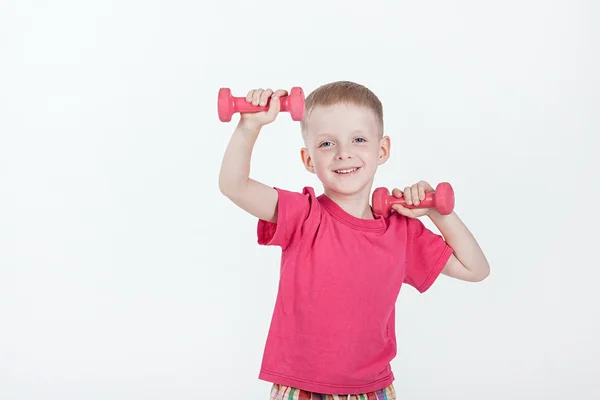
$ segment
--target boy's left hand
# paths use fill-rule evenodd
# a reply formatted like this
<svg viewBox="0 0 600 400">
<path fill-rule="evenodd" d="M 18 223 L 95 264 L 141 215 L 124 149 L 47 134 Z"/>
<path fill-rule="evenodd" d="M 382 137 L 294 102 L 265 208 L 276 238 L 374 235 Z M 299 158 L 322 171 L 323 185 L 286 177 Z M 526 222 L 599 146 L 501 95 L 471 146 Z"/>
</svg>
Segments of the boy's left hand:
<svg viewBox="0 0 600 400">
<path fill-rule="evenodd" d="M 434 188 L 428 183 L 424 181 L 421 181 L 411 186 L 405 187 L 403 191 L 397 188 L 393 189 L 392 194 L 395 198 L 400 198 L 404 197 L 406 204 L 418 206 L 423 199 L 424 201 L 426 193 L 435 192 Z M 391 208 L 400 214 L 410 218 L 416 218 L 429 215 L 437 210 L 434 208 L 423 208 L 409 209 L 399 204 L 395 204 Z"/>
</svg>

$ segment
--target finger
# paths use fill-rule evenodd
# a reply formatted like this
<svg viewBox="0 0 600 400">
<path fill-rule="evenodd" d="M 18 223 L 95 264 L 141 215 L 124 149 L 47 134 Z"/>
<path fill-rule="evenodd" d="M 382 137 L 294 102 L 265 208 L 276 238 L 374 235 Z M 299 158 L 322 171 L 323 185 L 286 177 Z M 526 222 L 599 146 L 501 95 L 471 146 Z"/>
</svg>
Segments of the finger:
<svg viewBox="0 0 600 400">
<path fill-rule="evenodd" d="M 426 200 L 425 199 L 425 193 L 427 186 L 428 185 L 424 182 L 420 182 L 418 186 L 418 193 L 420 201 Z"/>
<path fill-rule="evenodd" d="M 279 89 L 275 91 L 275 95 L 277 95 L 279 97 L 287 96 L 288 94 L 287 90 Z"/>
<path fill-rule="evenodd" d="M 253 94 L 252 99 L 252 103 L 255 107 L 256 106 L 259 104 L 261 93 L 262 95 L 263 89 L 256 89 Z"/>
<path fill-rule="evenodd" d="M 414 217 L 414 212 L 411 210 L 402 206 L 402 205 L 397 204 L 393 206 L 391 208 L 399 214 L 407 217 L 412 218 Z"/>
<path fill-rule="evenodd" d="M 404 192 L 403 190 L 405 200 L 407 205 L 412 205 L 412 199 L 411 188 L 409 187 L 405 187 Z"/>
<path fill-rule="evenodd" d="M 392 195 L 397 198 L 401 198 L 403 197 L 403 193 L 400 189 L 396 188 L 395 187 L 392 191 Z"/>
<path fill-rule="evenodd" d="M 260 97 L 259 104 L 261 106 L 265 106 L 268 100 L 273 93 L 274 92 L 270 89 L 264 90 Z"/>
<path fill-rule="evenodd" d="M 248 102 L 252 102 L 252 98 L 254 93 L 254 90 L 250 90 L 247 94 L 246 97 L 246 101 Z"/>
<path fill-rule="evenodd" d="M 419 184 L 423 186 L 425 193 L 430 192 L 434 192 L 434 190 L 433 188 L 428 182 L 424 181 L 420 181 Z"/>
<path fill-rule="evenodd" d="M 269 117 L 269 119 L 274 120 L 280 110 L 280 102 L 279 97 L 273 94 L 271 98 L 269 109 L 267 113 Z"/>
<path fill-rule="evenodd" d="M 419 192 L 418 185 L 416 184 L 411 187 L 411 198 L 413 202 L 414 205 L 419 205 L 420 201 L 419 196 Z"/>
</svg>

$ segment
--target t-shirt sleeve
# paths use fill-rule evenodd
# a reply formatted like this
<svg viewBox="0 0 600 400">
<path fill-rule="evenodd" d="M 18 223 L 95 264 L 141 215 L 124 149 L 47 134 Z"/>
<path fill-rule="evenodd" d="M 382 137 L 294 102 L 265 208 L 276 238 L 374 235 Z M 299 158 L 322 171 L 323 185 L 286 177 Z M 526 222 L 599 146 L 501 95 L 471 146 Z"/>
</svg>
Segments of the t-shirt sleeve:
<svg viewBox="0 0 600 400">
<path fill-rule="evenodd" d="M 412 286 L 422 293 L 429 289 L 440 274 L 453 252 L 452 248 L 446 243 L 442 236 L 431 231 L 418 218 L 407 218 L 407 222 L 408 230 L 407 234 L 406 269 L 404 282 Z"/>
<path fill-rule="evenodd" d="M 301 241 L 310 224 L 310 220 L 315 218 L 317 213 L 317 202 L 313 189 L 306 186 L 301 193 L 275 188 L 278 192 L 277 209 L 277 221 L 274 223 L 259 219 L 257 229 L 258 244 L 268 246 L 278 246 L 284 249 L 293 247 Z"/>
</svg>

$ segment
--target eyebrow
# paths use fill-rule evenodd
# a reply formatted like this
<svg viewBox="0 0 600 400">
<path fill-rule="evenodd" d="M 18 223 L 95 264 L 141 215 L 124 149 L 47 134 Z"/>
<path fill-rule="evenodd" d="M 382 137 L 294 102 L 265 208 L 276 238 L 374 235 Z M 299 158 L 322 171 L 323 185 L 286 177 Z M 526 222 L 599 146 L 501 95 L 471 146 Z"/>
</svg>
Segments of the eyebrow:
<svg viewBox="0 0 600 400">
<path fill-rule="evenodd" d="M 326 132 L 321 132 L 323 133 L 319 133 L 315 134 L 315 138 L 318 142 L 318 140 L 322 140 L 324 138 L 334 136 L 332 133 Z"/>
<path fill-rule="evenodd" d="M 335 136 L 335 134 L 330 132 L 320 132 L 315 135 L 316 138 L 319 138 L 323 136 Z M 350 134 L 366 134 L 366 132 L 364 130 L 360 129 L 355 129 L 351 131 Z"/>
</svg>

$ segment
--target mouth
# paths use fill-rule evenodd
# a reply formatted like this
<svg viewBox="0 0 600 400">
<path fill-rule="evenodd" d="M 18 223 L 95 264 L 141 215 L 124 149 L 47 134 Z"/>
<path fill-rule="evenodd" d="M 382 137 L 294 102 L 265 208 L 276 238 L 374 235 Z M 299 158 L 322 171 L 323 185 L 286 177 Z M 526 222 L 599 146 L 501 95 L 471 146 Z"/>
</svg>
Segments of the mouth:
<svg viewBox="0 0 600 400">
<path fill-rule="evenodd" d="M 335 173 L 339 175 L 350 175 L 358 171 L 361 167 L 355 167 L 351 168 L 341 169 L 334 170 Z"/>
</svg>

